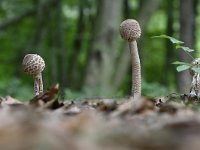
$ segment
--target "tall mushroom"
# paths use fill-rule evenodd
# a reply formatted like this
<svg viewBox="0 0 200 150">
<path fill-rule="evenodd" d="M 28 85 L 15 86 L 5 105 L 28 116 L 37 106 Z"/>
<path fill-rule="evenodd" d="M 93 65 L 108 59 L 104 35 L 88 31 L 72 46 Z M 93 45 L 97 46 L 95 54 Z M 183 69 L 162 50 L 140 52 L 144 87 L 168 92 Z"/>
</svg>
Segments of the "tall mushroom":
<svg viewBox="0 0 200 150">
<path fill-rule="evenodd" d="M 132 19 L 128 19 L 124 21 L 123 21 L 120 26 L 120 33 L 122 38 L 128 41 L 129 45 L 130 53 L 131 51 L 132 69 L 132 96 L 141 96 L 141 69 L 140 60 L 138 52 L 137 44 L 136 39 L 138 39 L 141 35 L 141 29 L 139 24 L 136 20 Z"/>
<path fill-rule="evenodd" d="M 190 97 L 199 96 L 200 96 L 200 74 L 191 69 L 189 70 L 191 75 L 192 75 L 192 82 L 190 90 L 190 95 L 189 93 Z M 200 68 L 200 58 L 195 59 L 192 63 L 194 65 L 199 68 Z"/>
<path fill-rule="evenodd" d="M 35 95 L 40 95 L 38 94 L 43 93 L 43 85 L 42 76 L 41 72 L 43 71 L 45 67 L 45 63 L 42 57 L 36 54 L 26 54 L 24 58 L 22 64 L 24 72 L 33 76 L 34 80 L 34 89 Z"/>
</svg>

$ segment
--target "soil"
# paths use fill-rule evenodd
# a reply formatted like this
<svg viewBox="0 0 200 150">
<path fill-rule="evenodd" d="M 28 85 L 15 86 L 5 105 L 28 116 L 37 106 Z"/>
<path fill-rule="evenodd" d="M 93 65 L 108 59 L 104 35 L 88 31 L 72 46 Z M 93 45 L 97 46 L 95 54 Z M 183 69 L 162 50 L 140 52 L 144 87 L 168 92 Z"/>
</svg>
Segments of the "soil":
<svg viewBox="0 0 200 150">
<path fill-rule="evenodd" d="M 179 95 L 174 93 L 164 97 L 158 98 L 136 97 L 123 98 L 123 100 L 109 99 L 90 98 L 77 101 L 60 101 L 57 99 L 58 87 L 55 86 L 43 94 L 35 97 L 28 102 L 24 103 L 9 96 L 0 99 L 0 149 L 5 150 L 91 150 L 176 150 L 186 150 L 190 149 L 195 150 L 199 150 L 200 144 L 200 124 L 199 101 L 198 97 L 191 97 L 187 95 Z"/>
</svg>

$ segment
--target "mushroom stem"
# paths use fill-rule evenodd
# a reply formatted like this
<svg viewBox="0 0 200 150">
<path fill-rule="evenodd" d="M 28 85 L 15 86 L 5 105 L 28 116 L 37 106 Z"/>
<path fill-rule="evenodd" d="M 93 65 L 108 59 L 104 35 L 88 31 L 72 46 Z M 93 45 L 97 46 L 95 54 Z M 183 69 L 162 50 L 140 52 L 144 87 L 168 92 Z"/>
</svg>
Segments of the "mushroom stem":
<svg viewBox="0 0 200 150">
<path fill-rule="evenodd" d="M 191 97 L 198 96 L 199 98 L 200 94 L 200 75 L 197 71 L 196 73 L 191 67 L 189 71 L 190 73 L 191 76 L 192 74 L 192 80 L 189 96 Z M 190 63 L 196 67 L 196 68 L 200 68 L 200 58 L 198 58 L 192 61 L 194 62 Z"/>
<path fill-rule="evenodd" d="M 200 96 L 200 74 L 196 73 L 194 73 L 192 81 L 192 84 L 190 90 L 190 96 L 192 97 L 196 96 Z"/>
<path fill-rule="evenodd" d="M 34 76 L 34 88 L 35 94 L 36 96 L 40 94 L 41 93 L 43 93 L 43 87 L 42 74 L 40 73 Z"/>
<path fill-rule="evenodd" d="M 131 54 L 132 68 L 132 89 L 131 93 L 132 91 L 132 96 L 141 96 L 141 68 L 139 55 L 138 52 L 137 43 L 134 39 L 134 41 L 129 42 L 129 46 Z"/>
</svg>

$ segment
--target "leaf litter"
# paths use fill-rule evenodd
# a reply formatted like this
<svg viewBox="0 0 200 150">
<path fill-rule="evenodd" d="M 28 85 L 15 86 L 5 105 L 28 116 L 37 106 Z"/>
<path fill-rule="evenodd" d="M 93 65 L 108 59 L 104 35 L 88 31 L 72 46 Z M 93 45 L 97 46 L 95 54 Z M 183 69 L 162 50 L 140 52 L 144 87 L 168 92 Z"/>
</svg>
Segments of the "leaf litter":
<svg viewBox="0 0 200 150">
<path fill-rule="evenodd" d="M 165 97 L 155 98 L 154 99 L 146 97 L 134 97 L 125 98 L 122 102 L 115 99 L 91 99 L 75 101 L 59 101 L 57 97 L 59 86 L 57 85 L 48 90 L 43 94 L 35 97 L 25 104 L 9 96 L 0 99 L 0 149 L 9 150 L 81 150 L 103 150 L 165 150 L 187 150 L 189 149 L 198 150 L 200 146 L 199 139 L 200 141 L 200 102 L 198 97 L 190 97 L 187 95 L 179 95 L 174 93 Z"/>
</svg>

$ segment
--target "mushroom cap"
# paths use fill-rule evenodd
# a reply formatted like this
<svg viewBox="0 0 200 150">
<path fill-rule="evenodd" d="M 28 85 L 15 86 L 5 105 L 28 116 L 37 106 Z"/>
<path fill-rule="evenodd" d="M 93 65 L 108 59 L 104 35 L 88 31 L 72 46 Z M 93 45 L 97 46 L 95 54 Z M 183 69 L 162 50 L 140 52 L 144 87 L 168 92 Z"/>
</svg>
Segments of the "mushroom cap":
<svg viewBox="0 0 200 150">
<path fill-rule="evenodd" d="M 120 26 L 120 33 L 122 38 L 129 41 L 130 42 L 135 40 L 141 36 L 141 29 L 139 24 L 136 20 L 132 19 L 128 19 L 124 21 L 123 21 Z"/>
<path fill-rule="evenodd" d="M 44 70 L 45 66 L 45 63 L 42 57 L 36 54 L 29 54 L 25 55 L 25 56 L 23 60 L 22 65 L 22 66 L 25 73 L 32 75 L 36 75 L 40 73 Z"/>
<path fill-rule="evenodd" d="M 195 65 L 200 68 L 200 58 L 196 58 L 198 59 L 193 60 L 191 64 Z M 191 75 L 193 76 L 195 73 L 195 71 L 190 68 L 189 70 Z"/>
</svg>

